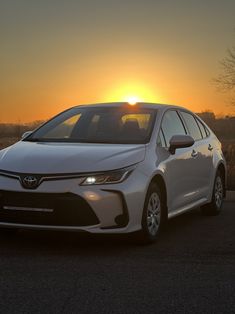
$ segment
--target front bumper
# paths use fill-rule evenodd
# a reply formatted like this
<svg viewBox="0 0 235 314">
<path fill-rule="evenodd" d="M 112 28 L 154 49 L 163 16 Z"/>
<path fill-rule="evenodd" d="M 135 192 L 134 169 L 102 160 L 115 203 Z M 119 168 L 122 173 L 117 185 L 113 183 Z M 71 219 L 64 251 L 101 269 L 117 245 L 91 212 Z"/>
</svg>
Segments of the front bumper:
<svg viewBox="0 0 235 314">
<path fill-rule="evenodd" d="M 144 203 L 145 191 L 143 176 L 140 172 L 135 171 L 135 174 L 130 176 L 127 180 L 119 184 L 84 186 L 80 185 L 81 179 L 58 180 L 52 181 L 45 181 L 34 191 L 24 189 L 16 178 L 0 177 L 0 226 L 7 227 L 55 230 L 84 231 L 92 233 L 125 233 L 137 231 L 141 228 L 141 223 L 142 211 Z"/>
</svg>

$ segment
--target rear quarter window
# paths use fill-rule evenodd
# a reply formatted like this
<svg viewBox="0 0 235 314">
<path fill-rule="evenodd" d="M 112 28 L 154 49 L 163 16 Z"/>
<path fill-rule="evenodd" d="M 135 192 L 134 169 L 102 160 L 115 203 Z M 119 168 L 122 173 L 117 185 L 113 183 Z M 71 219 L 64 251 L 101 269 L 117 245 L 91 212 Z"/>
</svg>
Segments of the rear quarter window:
<svg viewBox="0 0 235 314">
<path fill-rule="evenodd" d="M 205 125 L 198 119 L 196 119 L 199 127 L 202 134 L 202 137 L 205 138 L 208 136 L 208 133 L 207 133 Z"/>
</svg>

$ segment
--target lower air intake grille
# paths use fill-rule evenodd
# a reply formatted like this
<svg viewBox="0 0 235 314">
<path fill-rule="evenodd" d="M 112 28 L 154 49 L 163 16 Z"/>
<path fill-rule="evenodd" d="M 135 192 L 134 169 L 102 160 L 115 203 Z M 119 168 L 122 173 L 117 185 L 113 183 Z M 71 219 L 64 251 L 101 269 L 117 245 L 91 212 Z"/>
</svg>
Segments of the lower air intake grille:
<svg viewBox="0 0 235 314">
<path fill-rule="evenodd" d="M 99 223 L 99 220 L 87 202 L 81 197 L 71 193 L 42 193 L 18 192 L 0 191 L 0 222 L 26 224 L 38 225 L 71 226 L 82 226 L 95 225 Z"/>
</svg>

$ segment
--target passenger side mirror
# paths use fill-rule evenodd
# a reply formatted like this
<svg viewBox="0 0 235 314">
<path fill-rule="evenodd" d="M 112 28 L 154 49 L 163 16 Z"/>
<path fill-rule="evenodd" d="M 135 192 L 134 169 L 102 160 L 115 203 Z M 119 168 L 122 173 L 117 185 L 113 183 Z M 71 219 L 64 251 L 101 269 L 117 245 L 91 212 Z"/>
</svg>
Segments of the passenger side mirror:
<svg viewBox="0 0 235 314">
<path fill-rule="evenodd" d="M 21 137 L 22 140 L 34 132 L 32 131 L 28 131 L 24 133 L 23 134 Z"/>
<path fill-rule="evenodd" d="M 181 148 L 191 147 L 195 142 L 193 138 L 191 136 L 187 135 L 174 135 L 170 140 L 169 145 L 170 143 L 169 151 L 172 155 L 175 154 L 176 149 Z"/>
</svg>

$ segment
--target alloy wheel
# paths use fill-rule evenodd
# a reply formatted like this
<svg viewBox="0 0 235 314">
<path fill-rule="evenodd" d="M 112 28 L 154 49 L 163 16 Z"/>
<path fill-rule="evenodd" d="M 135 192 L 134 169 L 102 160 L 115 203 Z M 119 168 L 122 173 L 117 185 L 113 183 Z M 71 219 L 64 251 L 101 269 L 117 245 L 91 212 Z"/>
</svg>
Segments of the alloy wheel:
<svg viewBox="0 0 235 314">
<path fill-rule="evenodd" d="M 223 198 L 223 184 L 220 176 L 217 176 L 215 184 L 214 195 L 215 201 L 217 208 L 220 208 L 222 204 Z"/>
<path fill-rule="evenodd" d="M 160 199 L 157 193 L 155 192 L 154 192 L 150 195 L 147 208 L 147 226 L 149 233 L 153 236 L 155 236 L 157 233 L 160 225 L 161 213 L 161 204 Z"/>
</svg>

